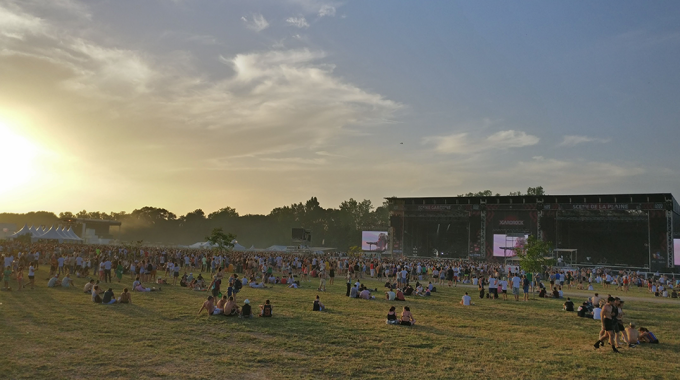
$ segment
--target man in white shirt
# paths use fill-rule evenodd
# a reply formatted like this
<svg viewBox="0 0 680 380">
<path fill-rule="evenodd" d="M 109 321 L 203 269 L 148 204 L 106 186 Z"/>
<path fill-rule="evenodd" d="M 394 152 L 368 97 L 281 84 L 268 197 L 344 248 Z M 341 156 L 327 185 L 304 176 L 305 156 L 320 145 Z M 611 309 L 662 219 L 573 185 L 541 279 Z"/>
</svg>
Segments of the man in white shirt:
<svg viewBox="0 0 680 380">
<path fill-rule="evenodd" d="M 517 274 L 513 274 L 512 281 L 512 294 L 514 295 L 515 301 L 519 301 L 519 294 L 521 279 Z"/>
<path fill-rule="evenodd" d="M 390 301 L 394 301 L 396 296 L 396 295 L 392 289 L 391 289 L 387 292 L 386 293 L 386 299 Z"/>
<path fill-rule="evenodd" d="M 492 276 L 490 276 L 489 279 L 489 294 L 492 299 L 496 299 L 497 297 L 497 291 L 496 278 Z"/>
<path fill-rule="evenodd" d="M 465 294 L 460 302 L 460 304 L 466 306 L 470 306 L 471 304 L 471 298 L 466 291 Z"/>
</svg>

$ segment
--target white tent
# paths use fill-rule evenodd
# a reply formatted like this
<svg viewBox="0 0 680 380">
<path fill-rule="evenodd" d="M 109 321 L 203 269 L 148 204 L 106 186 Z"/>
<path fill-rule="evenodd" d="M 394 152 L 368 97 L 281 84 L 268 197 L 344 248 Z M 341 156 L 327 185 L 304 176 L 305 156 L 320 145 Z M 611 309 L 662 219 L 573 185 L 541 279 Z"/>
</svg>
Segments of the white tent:
<svg viewBox="0 0 680 380">
<path fill-rule="evenodd" d="M 9 236 L 9 238 L 14 238 L 31 233 L 32 235 L 33 233 L 30 229 L 26 223 L 20 230 Z"/>
<path fill-rule="evenodd" d="M 53 225 L 46 233 L 38 237 L 34 237 L 33 239 L 38 240 L 58 240 L 59 242 L 63 242 L 64 238 L 63 236 L 58 233 L 56 228 Z"/>
<path fill-rule="evenodd" d="M 241 245 L 236 242 L 233 247 L 232 249 L 236 251 L 245 251 L 246 249 L 247 248 Z"/>
<path fill-rule="evenodd" d="M 40 227 L 31 226 L 29 229 L 31 232 L 33 237 L 37 237 L 43 234 L 43 232 L 40 228 Z"/>
<path fill-rule="evenodd" d="M 82 241 L 82 239 L 76 235 L 74 231 L 73 232 L 72 227 L 68 227 L 70 228 L 66 231 L 67 236 L 68 236 L 73 240 L 78 241 Z"/>
<path fill-rule="evenodd" d="M 265 251 L 272 251 L 281 252 L 285 252 L 288 250 L 287 246 L 279 245 L 273 245 L 265 249 Z"/>
</svg>

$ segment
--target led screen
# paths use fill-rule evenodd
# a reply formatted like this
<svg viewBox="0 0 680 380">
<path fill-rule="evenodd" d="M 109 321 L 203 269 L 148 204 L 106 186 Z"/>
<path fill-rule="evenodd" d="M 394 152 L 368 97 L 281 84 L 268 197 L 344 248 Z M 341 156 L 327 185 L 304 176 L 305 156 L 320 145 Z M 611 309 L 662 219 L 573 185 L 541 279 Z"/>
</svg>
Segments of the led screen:
<svg viewBox="0 0 680 380">
<path fill-rule="evenodd" d="M 516 256 L 515 250 L 524 246 L 528 235 L 514 235 L 498 234 L 494 234 L 494 245 L 493 256 L 502 257 L 511 257 Z"/>
<path fill-rule="evenodd" d="M 365 251 L 379 252 L 383 252 L 387 250 L 388 240 L 388 232 L 384 231 L 362 231 L 362 250 Z"/>
</svg>

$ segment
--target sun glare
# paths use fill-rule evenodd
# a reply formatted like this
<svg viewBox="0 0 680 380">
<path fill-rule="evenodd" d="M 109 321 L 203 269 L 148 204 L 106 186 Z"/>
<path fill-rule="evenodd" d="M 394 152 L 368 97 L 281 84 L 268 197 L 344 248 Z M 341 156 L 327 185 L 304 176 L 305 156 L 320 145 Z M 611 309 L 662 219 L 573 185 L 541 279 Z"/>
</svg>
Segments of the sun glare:
<svg viewBox="0 0 680 380">
<path fill-rule="evenodd" d="M 15 190 L 28 183 L 35 175 L 35 163 L 38 153 L 37 147 L 27 139 L 18 134 L 6 123 L 0 120 L 0 165 L 2 168 L 2 174 L 0 174 L 0 196 L 7 195 L 10 191 Z"/>
</svg>

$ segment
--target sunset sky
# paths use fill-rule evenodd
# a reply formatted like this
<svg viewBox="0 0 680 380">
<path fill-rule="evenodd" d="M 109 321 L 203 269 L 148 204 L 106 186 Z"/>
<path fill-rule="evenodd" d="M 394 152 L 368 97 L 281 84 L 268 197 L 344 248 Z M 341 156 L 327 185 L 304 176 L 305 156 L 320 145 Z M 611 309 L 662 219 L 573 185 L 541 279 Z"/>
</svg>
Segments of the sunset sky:
<svg viewBox="0 0 680 380">
<path fill-rule="evenodd" d="M 207 213 L 229 205 L 241 213 L 268 213 L 272 208 L 317 197 L 323 207 L 335 207 L 346 198 L 369 199 L 379 205 L 385 196 L 447 196 L 487 189 L 504 194 L 540 184 L 551 194 L 661 192 L 680 194 L 680 153 L 680 3 L 676 1 L 521 2 L 491 1 L 365 1 L 281 0 L 277 1 L 153 0 L 146 1 L 0 0 L 0 212 L 55 211 L 128 211 L 145 206 L 164 207 L 180 215 L 201 207 Z"/>
</svg>

